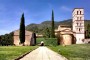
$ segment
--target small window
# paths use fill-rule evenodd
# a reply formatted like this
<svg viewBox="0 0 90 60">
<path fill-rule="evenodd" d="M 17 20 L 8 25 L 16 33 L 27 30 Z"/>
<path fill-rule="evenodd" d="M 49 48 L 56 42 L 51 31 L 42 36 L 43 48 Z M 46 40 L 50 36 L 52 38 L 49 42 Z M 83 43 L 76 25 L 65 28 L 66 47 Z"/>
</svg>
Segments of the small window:
<svg viewBox="0 0 90 60">
<path fill-rule="evenodd" d="M 79 20 L 79 17 L 77 17 L 77 20 Z"/>
<path fill-rule="evenodd" d="M 80 13 L 81 15 L 81 10 Z"/>
<path fill-rule="evenodd" d="M 78 27 L 78 22 L 77 25 Z"/>
<path fill-rule="evenodd" d="M 77 10 L 77 14 L 78 16 L 78 12 Z"/>
<path fill-rule="evenodd" d="M 80 33 L 80 29 L 79 27 L 79 31 Z"/>
<path fill-rule="evenodd" d="M 80 17 L 80 20 L 82 20 L 82 17 Z"/>
</svg>

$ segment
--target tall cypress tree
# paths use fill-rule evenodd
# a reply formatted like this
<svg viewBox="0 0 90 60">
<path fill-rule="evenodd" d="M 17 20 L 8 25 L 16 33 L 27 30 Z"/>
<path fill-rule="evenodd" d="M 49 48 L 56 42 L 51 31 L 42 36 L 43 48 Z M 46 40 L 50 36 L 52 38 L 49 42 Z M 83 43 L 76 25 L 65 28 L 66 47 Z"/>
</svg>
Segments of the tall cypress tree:
<svg viewBox="0 0 90 60">
<path fill-rule="evenodd" d="M 54 24 L 54 13 L 52 9 L 52 21 L 51 26 L 52 24 L 51 33 L 51 38 L 55 38 L 55 34 L 54 29 L 55 29 Z"/>
<path fill-rule="evenodd" d="M 87 37 L 90 38 L 90 24 L 88 24 L 87 27 Z"/>
<path fill-rule="evenodd" d="M 25 42 L 25 23 L 24 19 L 25 21 L 24 17 L 24 13 L 23 12 L 21 19 L 20 26 L 20 30 L 19 34 L 20 42 L 21 44 Z"/>
</svg>

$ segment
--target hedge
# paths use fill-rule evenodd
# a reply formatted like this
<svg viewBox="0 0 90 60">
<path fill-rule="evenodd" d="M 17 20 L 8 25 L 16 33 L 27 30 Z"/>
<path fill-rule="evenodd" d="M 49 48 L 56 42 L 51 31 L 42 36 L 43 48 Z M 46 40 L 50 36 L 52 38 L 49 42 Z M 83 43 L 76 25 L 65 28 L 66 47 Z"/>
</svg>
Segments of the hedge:
<svg viewBox="0 0 90 60">
<path fill-rule="evenodd" d="M 42 41 L 43 41 L 45 46 L 57 46 L 58 45 L 57 42 L 57 38 L 38 38 L 36 39 L 36 43 L 38 46 L 41 42 Z"/>
</svg>

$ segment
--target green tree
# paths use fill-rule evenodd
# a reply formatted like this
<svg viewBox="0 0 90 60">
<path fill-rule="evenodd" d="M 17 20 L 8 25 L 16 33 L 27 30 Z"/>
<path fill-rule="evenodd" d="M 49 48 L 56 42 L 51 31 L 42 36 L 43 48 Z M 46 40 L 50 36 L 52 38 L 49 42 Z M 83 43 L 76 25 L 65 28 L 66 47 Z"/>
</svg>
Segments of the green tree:
<svg viewBox="0 0 90 60">
<path fill-rule="evenodd" d="M 51 38 L 55 38 L 55 33 L 54 28 L 55 30 L 54 23 L 54 13 L 52 9 L 52 21 L 51 26 L 52 24 L 51 29 Z"/>
<path fill-rule="evenodd" d="M 88 24 L 87 27 L 87 32 L 86 30 L 87 33 L 86 34 L 87 38 L 90 38 L 90 24 Z"/>
<path fill-rule="evenodd" d="M 10 45 L 13 45 L 13 32 L 11 32 L 11 33 L 3 35 L 1 35 L 0 45 L 8 45 L 6 46 Z"/>
<path fill-rule="evenodd" d="M 50 29 L 48 28 L 46 28 L 47 33 L 47 37 L 50 38 Z"/>
<path fill-rule="evenodd" d="M 45 39 L 46 38 L 50 38 L 50 31 L 48 27 L 46 29 L 45 27 L 44 34 Z"/>
<path fill-rule="evenodd" d="M 24 44 L 25 40 L 25 23 L 24 19 L 25 21 L 24 14 L 23 12 L 21 19 L 20 25 L 20 29 L 19 36 L 21 45 L 22 44 Z"/>
<path fill-rule="evenodd" d="M 13 35 L 14 37 L 14 33 L 12 32 L 8 34 L 9 36 L 9 44 L 12 45 L 13 45 L 14 40 Z"/>
</svg>

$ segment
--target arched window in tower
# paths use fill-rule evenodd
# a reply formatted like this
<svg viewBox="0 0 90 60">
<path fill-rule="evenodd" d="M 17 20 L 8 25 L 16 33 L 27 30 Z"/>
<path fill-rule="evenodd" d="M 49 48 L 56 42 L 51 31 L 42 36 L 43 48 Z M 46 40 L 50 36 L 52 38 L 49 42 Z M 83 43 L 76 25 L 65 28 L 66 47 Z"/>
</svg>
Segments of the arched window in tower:
<svg viewBox="0 0 90 60">
<path fill-rule="evenodd" d="M 77 10 L 77 14 L 78 16 L 78 12 Z"/>
<path fill-rule="evenodd" d="M 79 27 L 79 31 L 80 33 L 80 29 Z"/>
<path fill-rule="evenodd" d="M 78 27 L 78 22 L 77 25 Z"/>
<path fill-rule="evenodd" d="M 82 17 L 80 17 L 80 20 L 82 20 Z"/>
<path fill-rule="evenodd" d="M 80 13 L 81 15 L 81 10 Z"/>
<path fill-rule="evenodd" d="M 79 20 L 79 17 L 77 17 L 77 20 Z"/>
</svg>

